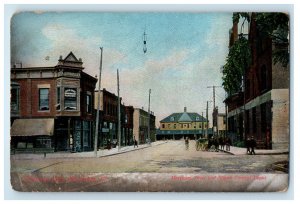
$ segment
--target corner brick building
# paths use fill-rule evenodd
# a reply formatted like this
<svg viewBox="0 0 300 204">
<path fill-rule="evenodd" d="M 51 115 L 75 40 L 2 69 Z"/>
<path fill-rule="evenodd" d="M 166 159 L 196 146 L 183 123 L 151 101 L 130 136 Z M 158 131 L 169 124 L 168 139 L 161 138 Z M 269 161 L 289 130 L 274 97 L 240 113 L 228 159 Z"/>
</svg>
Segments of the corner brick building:
<svg viewBox="0 0 300 204">
<path fill-rule="evenodd" d="M 12 148 L 34 149 L 37 148 L 51 148 L 56 151 L 85 151 L 93 149 L 92 135 L 94 123 L 93 109 L 94 105 L 94 91 L 97 79 L 85 73 L 82 60 L 76 58 L 74 54 L 71 52 L 63 59 L 61 55 L 56 66 L 52 67 L 19 67 L 13 66 L 11 70 L 11 142 Z"/>
</svg>

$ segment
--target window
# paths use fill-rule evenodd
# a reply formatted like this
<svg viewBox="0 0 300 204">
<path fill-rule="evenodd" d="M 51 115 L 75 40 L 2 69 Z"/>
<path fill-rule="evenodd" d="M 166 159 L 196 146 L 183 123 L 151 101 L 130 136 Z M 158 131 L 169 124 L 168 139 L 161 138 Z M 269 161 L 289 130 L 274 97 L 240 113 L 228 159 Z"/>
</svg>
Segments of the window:
<svg viewBox="0 0 300 204">
<path fill-rule="evenodd" d="M 60 99 L 61 87 L 57 87 L 57 91 L 56 94 L 57 92 L 56 97 L 56 110 L 60 110 L 61 105 L 60 104 Z"/>
<path fill-rule="evenodd" d="M 17 86 L 15 86 L 11 88 L 11 111 L 16 112 L 20 111 L 19 110 L 19 87 Z"/>
<path fill-rule="evenodd" d="M 265 65 L 261 67 L 261 91 L 265 91 L 263 90 L 267 89 L 267 70 Z"/>
<path fill-rule="evenodd" d="M 199 124 L 199 128 L 202 128 L 202 126 L 200 122 Z"/>
<path fill-rule="evenodd" d="M 171 117 L 170 120 L 173 121 L 174 121 L 174 117 Z"/>
<path fill-rule="evenodd" d="M 201 119 L 198 117 L 196 117 L 196 121 L 199 121 Z"/>
<path fill-rule="evenodd" d="M 162 128 L 165 128 L 165 124 L 162 124 Z"/>
<path fill-rule="evenodd" d="M 176 124 L 174 124 L 174 129 L 176 129 Z"/>
<path fill-rule="evenodd" d="M 39 91 L 39 110 L 45 111 L 43 110 L 49 110 L 49 88 L 40 88 Z"/>
<path fill-rule="evenodd" d="M 256 119 L 257 121 L 256 116 L 256 107 L 255 107 L 253 108 L 252 109 L 252 132 L 255 133 L 256 133 L 257 128 L 256 123 Z"/>
<path fill-rule="evenodd" d="M 91 113 L 92 111 L 92 99 L 91 95 L 87 94 L 86 97 L 86 109 L 87 113 Z"/>
<path fill-rule="evenodd" d="M 77 108 L 77 89 L 75 88 L 65 88 L 64 95 L 64 109 L 67 110 L 76 110 Z"/>
</svg>

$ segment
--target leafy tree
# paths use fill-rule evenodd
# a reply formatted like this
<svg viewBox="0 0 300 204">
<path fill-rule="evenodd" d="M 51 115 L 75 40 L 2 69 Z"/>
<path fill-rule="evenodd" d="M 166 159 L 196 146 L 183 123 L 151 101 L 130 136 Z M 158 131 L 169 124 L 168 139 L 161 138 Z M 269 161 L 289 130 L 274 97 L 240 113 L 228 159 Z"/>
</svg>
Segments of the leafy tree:
<svg viewBox="0 0 300 204">
<path fill-rule="evenodd" d="M 238 23 L 240 19 L 243 19 L 242 27 L 245 21 L 247 21 L 250 23 L 251 19 L 256 21 L 258 32 L 258 37 L 262 39 L 271 38 L 275 45 L 275 49 L 273 51 L 272 56 L 274 64 L 280 63 L 286 67 L 289 63 L 289 16 L 284 13 L 252 13 L 253 17 L 252 19 L 250 13 L 242 12 L 237 13 L 233 13 L 233 18 L 232 16 L 233 23 Z M 251 53 L 249 44 L 247 39 L 242 36 L 240 36 L 238 40 L 234 42 L 234 43 L 230 49 L 226 61 L 226 63 L 223 68 L 223 86 L 226 92 L 230 94 L 230 95 L 237 92 L 241 90 L 243 76 L 245 69 L 250 65 L 251 57 Z"/>
<path fill-rule="evenodd" d="M 251 56 L 250 47 L 248 41 L 244 36 L 240 36 L 240 37 L 230 48 L 226 63 L 223 68 L 223 85 L 226 92 L 230 94 L 230 95 L 239 91 L 240 91 L 242 85 L 242 81 L 245 69 L 250 65 Z"/>
</svg>

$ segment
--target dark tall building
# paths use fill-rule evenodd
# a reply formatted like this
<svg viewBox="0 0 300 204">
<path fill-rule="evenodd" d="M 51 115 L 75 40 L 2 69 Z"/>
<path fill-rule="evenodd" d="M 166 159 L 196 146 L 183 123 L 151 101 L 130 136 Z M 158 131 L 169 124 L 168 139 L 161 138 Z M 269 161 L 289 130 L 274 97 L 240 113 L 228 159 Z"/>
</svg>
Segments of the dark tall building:
<svg viewBox="0 0 300 204">
<path fill-rule="evenodd" d="M 281 44 L 272 40 L 271 36 L 263 38 L 258 29 L 255 17 L 256 13 L 252 13 L 248 39 L 251 51 L 251 62 L 250 66 L 246 68 L 245 72 L 244 89 L 240 92 L 229 95 L 225 101 L 228 108 L 228 133 L 232 136 L 234 140 L 245 140 L 247 137 L 254 136 L 258 144 L 258 148 L 273 149 L 287 149 L 289 144 L 289 65 L 286 67 L 279 63 L 275 64 L 273 58 L 274 51 L 278 51 L 278 49 L 288 49 L 289 43 Z M 238 24 L 234 24 L 232 30 L 230 38 L 230 47 L 239 38 Z"/>
</svg>

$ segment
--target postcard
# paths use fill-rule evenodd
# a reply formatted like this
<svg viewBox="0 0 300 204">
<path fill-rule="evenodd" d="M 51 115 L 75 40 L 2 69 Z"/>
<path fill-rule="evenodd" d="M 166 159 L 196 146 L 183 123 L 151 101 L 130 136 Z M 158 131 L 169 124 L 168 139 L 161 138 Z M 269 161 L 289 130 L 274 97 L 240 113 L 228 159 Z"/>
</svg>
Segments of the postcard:
<svg viewBox="0 0 300 204">
<path fill-rule="evenodd" d="M 290 101 L 290 14 L 281 12 L 155 12 L 89 12 L 19 11 L 12 16 L 10 24 L 11 63 L 10 72 L 10 175 L 12 190 L 24 192 L 284 192 L 289 189 Z"/>
</svg>

